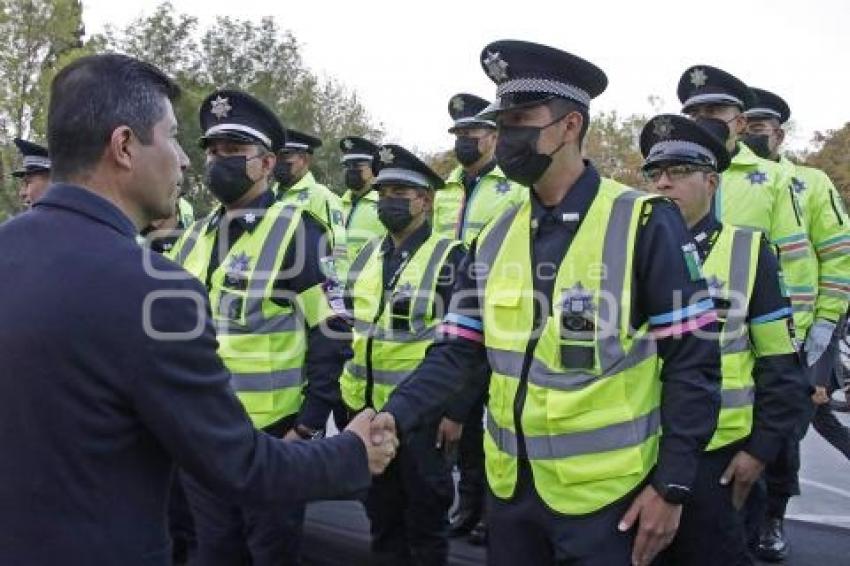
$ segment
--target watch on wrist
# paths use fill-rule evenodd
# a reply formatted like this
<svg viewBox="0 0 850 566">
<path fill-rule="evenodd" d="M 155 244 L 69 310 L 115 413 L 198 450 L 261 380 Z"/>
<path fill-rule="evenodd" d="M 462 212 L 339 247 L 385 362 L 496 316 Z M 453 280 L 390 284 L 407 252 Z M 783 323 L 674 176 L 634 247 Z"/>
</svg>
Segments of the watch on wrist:
<svg viewBox="0 0 850 566">
<path fill-rule="evenodd" d="M 684 486 L 673 484 L 655 484 L 654 487 L 665 501 L 670 504 L 677 505 L 681 505 L 687 502 L 690 497 L 691 493 L 690 489 Z"/>
</svg>

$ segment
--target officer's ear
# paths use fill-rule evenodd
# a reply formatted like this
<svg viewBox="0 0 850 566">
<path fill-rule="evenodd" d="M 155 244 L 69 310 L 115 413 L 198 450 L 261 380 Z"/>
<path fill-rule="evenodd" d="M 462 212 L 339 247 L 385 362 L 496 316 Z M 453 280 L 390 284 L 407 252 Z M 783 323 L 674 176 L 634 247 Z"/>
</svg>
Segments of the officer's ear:
<svg viewBox="0 0 850 566">
<path fill-rule="evenodd" d="M 730 123 L 730 132 L 734 132 L 736 138 L 741 136 L 745 133 L 747 126 L 747 118 L 743 113 L 739 113 Z"/>
<path fill-rule="evenodd" d="M 423 212 L 430 213 L 433 208 L 434 194 L 434 189 L 416 189 L 423 203 Z"/>
<path fill-rule="evenodd" d="M 720 174 L 714 171 L 711 171 L 706 173 L 708 183 L 708 187 L 709 197 L 713 198 L 720 183 Z"/>
<path fill-rule="evenodd" d="M 278 158 L 276 154 L 272 151 L 266 151 L 261 160 L 263 171 L 264 176 L 270 176 L 274 169 Z"/>
</svg>

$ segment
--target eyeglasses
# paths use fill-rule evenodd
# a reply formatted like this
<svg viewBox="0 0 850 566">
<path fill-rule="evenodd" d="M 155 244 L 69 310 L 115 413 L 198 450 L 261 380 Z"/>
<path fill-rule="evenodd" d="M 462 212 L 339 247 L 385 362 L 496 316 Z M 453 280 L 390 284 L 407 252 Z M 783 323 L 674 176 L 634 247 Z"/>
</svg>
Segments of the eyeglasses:
<svg viewBox="0 0 850 566">
<path fill-rule="evenodd" d="M 657 182 L 665 172 L 671 181 L 675 181 L 683 179 L 696 172 L 709 172 L 713 170 L 708 167 L 692 164 L 674 164 L 665 166 L 654 166 L 643 171 L 644 178 L 651 182 Z"/>
</svg>

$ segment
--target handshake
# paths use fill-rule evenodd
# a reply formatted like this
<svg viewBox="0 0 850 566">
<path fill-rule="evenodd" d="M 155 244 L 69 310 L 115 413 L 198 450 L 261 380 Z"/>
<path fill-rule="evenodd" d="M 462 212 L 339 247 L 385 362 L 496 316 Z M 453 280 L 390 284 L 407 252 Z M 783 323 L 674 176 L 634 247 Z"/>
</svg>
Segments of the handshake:
<svg viewBox="0 0 850 566">
<path fill-rule="evenodd" d="M 344 430 L 355 433 L 363 442 L 366 448 L 369 468 L 372 475 L 380 475 L 386 468 L 395 456 L 399 446 L 394 417 L 388 413 L 376 414 L 373 409 L 366 409 L 356 415 Z"/>
</svg>

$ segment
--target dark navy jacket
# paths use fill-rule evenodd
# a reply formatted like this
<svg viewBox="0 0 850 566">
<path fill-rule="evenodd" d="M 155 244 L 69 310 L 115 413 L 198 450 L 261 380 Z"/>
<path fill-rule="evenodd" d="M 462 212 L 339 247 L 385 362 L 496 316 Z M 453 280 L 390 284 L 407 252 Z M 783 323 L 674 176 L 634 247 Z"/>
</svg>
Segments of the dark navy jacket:
<svg viewBox="0 0 850 566">
<path fill-rule="evenodd" d="M 54 185 L 33 209 L 0 226 L 0 565 L 170 565 L 165 504 L 175 462 L 204 484 L 236 502 L 345 497 L 367 488 L 370 481 L 364 444 L 351 432 L 325 441 L 286 443 L 256 431 L 228 385 L 230 376 L 218 356 L 204 287 L 176 264 L 136 244 L 136 228 L 115 205 L 87 190 L 69 185 Z M 191 334 L 180 341 L 157 338 L 153 332 Z"/>
</svg>

